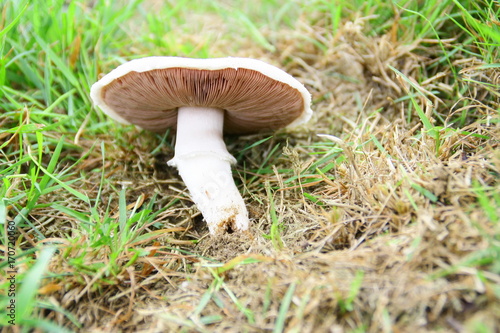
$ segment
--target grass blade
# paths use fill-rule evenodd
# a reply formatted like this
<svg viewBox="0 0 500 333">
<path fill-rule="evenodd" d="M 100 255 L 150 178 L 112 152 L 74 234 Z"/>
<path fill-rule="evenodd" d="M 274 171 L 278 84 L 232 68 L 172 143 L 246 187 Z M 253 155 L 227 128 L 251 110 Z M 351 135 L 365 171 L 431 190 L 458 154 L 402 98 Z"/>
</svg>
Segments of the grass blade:
<svg viewBox="0 0 500 333">
<path fill-rule="evenodd" d="M 279 309 L 278 316 L 276 320 L 274 330 L 273 328 L 273 333 L 279 333 L 284 332 L 286 319 L 287 317 L 288 311 L 292 302 L 292 300 L 296 287 L 296 282 L 292 282 L 294 283 L 291 283 L 284 296 Z"/>
<path fill-rule="evenodd" d="M 21 320 L 24 318 L 28 318 L 35 305 L 35 298 L 39 287 L 44 276 L 44 273 L 56 249 L 54 248 L 46 248 L 41 250 L 40 254 L 36 262 L 27 273 L 24 278 L 17 299 L 17 317 Z"/>
</svg>

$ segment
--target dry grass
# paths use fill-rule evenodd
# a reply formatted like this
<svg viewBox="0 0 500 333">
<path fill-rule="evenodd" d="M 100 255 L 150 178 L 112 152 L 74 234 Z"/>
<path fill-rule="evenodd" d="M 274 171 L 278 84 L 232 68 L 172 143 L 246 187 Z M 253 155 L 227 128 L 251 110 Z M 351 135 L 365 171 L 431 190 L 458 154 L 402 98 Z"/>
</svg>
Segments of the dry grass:
<svg viewBox="0 0 500 333">
<path fill-rule="evenodd" d="M 45 303 L 65 312 L 39 309 L 38 315 L 65 327 L 83 332 L 261 332 L 265 331 L 310 332 L 494 332 L 500 330 L 499 276 L 498 261 L 498 201 L 498 181 L 500 173 L 498 94 L 490 85 L 500 85 L 499 68 L 484 68 L 481 61 L 459 52 L 449 59 L 460 75 L 454 77 L 449 64 L 438 62 L 442 47 L 451 51 L 454 41 L 416 40 L 409 43 L 398 40 L 395 27 L 379 37 L 368 34 L 369 18 L 343 22 L 333 34 L 322 14 L 300 19 L 295 30 L 262 31 L 280 52 L 268 52 L 258 48 L 242 48 L 234 55 L 256 57 L 279 65 L 307 85 L 313 96 L 315 115 L 309 124 L 293 131 L 276 133 L 268 140 L 248 149 L 254 143 L 268 137 L 268 133 L 237 138 L 227 137 L 228 148 L 238 159 L 236 174 L 253 221 L 250 235 L 229 234 L 218 238 L 209 237 L 199 212 L 193 207 L 177 174 L 164 163 L 173 155 L 171 135 L 162 143 L 156 135 L 129 129 L 119 129 L 120 136 L 102 134 L 97 138 L 83 130 L 79 139 L 79 148 L 64 151 L 64 157 L 83 158 L 70 177 L 76 181 L 70 185 L 91 198 L 103 198 L 95 207 L 95 216 L 119 218 L 120 187 L 126 188 L 125 197 L 128 211 L 160 211 L 155 217 L 130 229 L 131 235 L 122 245 L 118 228 L 106 233 L 115 246 L 99 246 L 100 238 L 67 211 L 54 209 L 49 203 L 64 202 L 66 207 L 85 215 L 90 208 L 66 192 L 54 192 L 39 199 L 48 205 L 29 213 L 36 230 L 23 227 L 21 247 L 28 248 L 45 244 L 58 244 L 59 251 L 49 265 L 50 279 L 46 279 L 39 294 Z M 224 53 L 226 45 L 222 39 L 215 53 Z M 37 241 L 36 231 L 44 235 L 45 240 Z M 426 129 L 425 118 L 434 128 Z M 403 75 L 399 75 L 389 67 L 397 68 Z"/>
</svg>

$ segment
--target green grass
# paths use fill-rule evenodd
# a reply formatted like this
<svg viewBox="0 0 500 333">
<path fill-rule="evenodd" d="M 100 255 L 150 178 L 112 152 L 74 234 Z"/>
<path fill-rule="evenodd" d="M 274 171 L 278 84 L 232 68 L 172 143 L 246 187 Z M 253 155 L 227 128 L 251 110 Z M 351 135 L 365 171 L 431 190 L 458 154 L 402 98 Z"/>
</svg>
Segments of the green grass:
<svg viewBox="0 0 500 333">
<path fill-rule="evenodd" d="M 6 1 L 2 5 L 0 20 L 0 247 L 0 325 L 8 326 L 8 248 L 13 246 L 16 274 L 16 323 L 22 333 L 37 329 L 48 332 L 84 331 L 109 324 L 118 330 L 167 328 L 188 331 L 296 331 L 319 330 L 336 325 L 347 331 L 391 331 L 428 322 L 427 330 L 437 330 L 455 321 L 472 332 L 492 332 L 498 329 L 498 304 L 500 300 L 498 159 L 499 85 L 500 7 L 496 1 L 329 1 L 319 0 L 297 1 L 262 0 L 256 5 L 247 1 L 172 1 L 151 9 L 149 1 Z M 293 73 L 312 91 L 315 116 L 310 124 L 289 133 L 266 133 L 226 140 L 238 162 L 234 175 L 252 214 L 253 240 L 233 234 L 216 241 L 204 236 L 203 223 L 176 173 L 165 166 L 173 151 L 173 134 L 157 135 L 116 124 L 91 105 L 89 88 L 102 74 L 130 59 L 152 55 L 211 57 L 236 55 L 263 58 Z M 362 66 L 361 78 L 342 68 L 356 62 Z M 412 298 L 419 283 L 435 294 Z M 9 238 L 9 225 L 15 226 L 15 237 Z M 351 56 L 343 65 L 342 54 Z"/>
</svg>

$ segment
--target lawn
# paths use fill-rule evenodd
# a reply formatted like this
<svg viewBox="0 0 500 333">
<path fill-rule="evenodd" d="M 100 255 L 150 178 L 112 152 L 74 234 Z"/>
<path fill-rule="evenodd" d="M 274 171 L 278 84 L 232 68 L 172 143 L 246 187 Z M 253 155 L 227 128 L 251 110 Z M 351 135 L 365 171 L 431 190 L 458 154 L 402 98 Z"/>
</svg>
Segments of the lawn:
<svg viewBox="0 0 500 333">
<path fill-rule="evenodd" d="M 231 1 L 89 0 L 3 0 L 0 13 L 0 323 L 6 332 L 492 332 L 500 331 L 500 60 L 500 4 L 494 0 L 397 1 L 293 0 Z M 305 85 L 312 96 L 313 119 L 297 128 L 224 138 L 229 151 L 237 160 L 232 174 L 250 213 L 251 231 L 211 236 L 176 169 L 166 165 L 174 155 L 175 132 L 154 133 L 116 123 L 91 104 L 90 85 L 121 63 L 154 54 L 198 58 L 234 56 L 256 58 L 283 69 Z"/>
</svg>

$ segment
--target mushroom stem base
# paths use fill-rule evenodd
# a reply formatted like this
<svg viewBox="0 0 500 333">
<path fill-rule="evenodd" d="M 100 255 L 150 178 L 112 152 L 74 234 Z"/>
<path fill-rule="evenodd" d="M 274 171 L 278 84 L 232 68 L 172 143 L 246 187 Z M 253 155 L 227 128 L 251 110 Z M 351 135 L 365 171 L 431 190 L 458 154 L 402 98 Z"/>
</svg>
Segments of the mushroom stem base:
<svg viewBox="0 0 500 333">
<path fill-rule="evenodd" d="M 236 186 L 232 177 L 230 164 L 227 160 L 220 159 L 212 155 L 178 158 L 177 163 L 178 170 L 191 195 L 192 199 L 202 214 L 208 225 L 211 234 L 220 234 L 230 229 L 234 231 L 244 231 L 248 229 L 248 214 L 243 200 Z"/>
<path fill-rule="evenodd" d="M 202 214 L 208 225 L 211 234 L 220 234 L 230 229 L 234 231 L 244 231 L 248 229 L 249 222 L 248 215 L 244 202 L 233 180 L 231 170 L 231 165 L 235 160 L 227 151 L 222 136 L 224 111 L 219 109 L 195 107 L 184 107 L 179 109 L 176 144 L 175 149 L 175 157 L 167 163 L 172 166 L 176 166 L 181 177 L 186 185 L 195 204 Z"/>
</svg>

